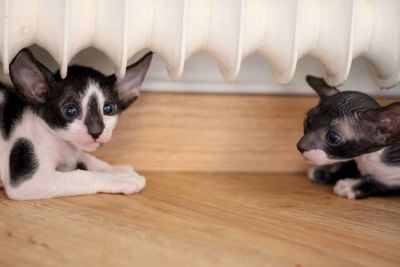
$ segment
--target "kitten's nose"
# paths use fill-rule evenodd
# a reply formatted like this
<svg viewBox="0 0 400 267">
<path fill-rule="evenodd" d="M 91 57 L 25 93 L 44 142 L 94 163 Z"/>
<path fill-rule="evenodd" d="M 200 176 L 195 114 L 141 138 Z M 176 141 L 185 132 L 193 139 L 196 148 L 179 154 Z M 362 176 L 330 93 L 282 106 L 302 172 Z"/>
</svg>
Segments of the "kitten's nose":
<svg viewBox="0 0 400 267">
<path fill-rule="evenodd" d="M 305 146 L 303 138 L 299 140 L 297 144 L 297 149 L 302 153 L 307 150 Z"/>
<path fill-rule="evenodd" d="M 95 140 L 101 135 L 105 127 L 104 123 L 100 120 L 95 119 L 91 118 L 93 119 L 88 120 L 86 124 L 87 126 L 88 134 Z"/>
<path fill-rule="evenodd" d="M 98 103 L 98 99 L 96 95 L 92 94 L 89 99 L 87 109 L 87 113 L 84 122 L 87 127 L 88 131 L 88 134 L 95 140 L 101 135 L 105 127 L 104 122 L 103 122 Z"/>
<path fill-rule="evenodd" d="M 102 129 L 100 130 L 94 131 L 90 131 L 88 132 L 91 137 L 92 135 L 92 137 L 95 141 L 102 133 Z"/>
</svg>

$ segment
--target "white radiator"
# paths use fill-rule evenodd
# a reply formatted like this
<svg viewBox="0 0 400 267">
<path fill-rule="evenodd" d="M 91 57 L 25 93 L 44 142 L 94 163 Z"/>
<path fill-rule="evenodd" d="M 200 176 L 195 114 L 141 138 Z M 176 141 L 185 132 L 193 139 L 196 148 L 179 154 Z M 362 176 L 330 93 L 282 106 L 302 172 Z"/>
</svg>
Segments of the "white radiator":
<svg viewBox="0 0 400 267">
<path fill-rule="evenodd" d="M 93 47 L 105 53 L 111 60 L 118 76 L 124 75 L 128 59 L 147 48 L 155 52 L 166 62 L 169 77 L 175 80 L 181 77 L 186 59 L 200 51 L 204 51 L 212 55 L 217 61 L 225 81 L 234 81 L 238 76 L 242 60 L 253 53 L 258 52 L 268 61 L 278 82 L 287 83 L 293 78 L 298 60 L 305 55 L 310 55 L 318 59 L 323 65 L 325 80 L 332 85 L 341 85 L 348 77 L 353 58 L 361 57 L 368 61 L 371 68 L 371 74 L 379 87 L 385 88 L 395 86 L 400 80 L 400 0 L 394 0 L 134 0 L 0 0 L 0 59 L 3 65 L 3 71 L 7 75 L 9 63 L 21 48 L 36 44 L 48 51 L 60 67 L 63 76 L 67 75 L 68 64 L 77 53 L 89 47 Z"/>
</svg>

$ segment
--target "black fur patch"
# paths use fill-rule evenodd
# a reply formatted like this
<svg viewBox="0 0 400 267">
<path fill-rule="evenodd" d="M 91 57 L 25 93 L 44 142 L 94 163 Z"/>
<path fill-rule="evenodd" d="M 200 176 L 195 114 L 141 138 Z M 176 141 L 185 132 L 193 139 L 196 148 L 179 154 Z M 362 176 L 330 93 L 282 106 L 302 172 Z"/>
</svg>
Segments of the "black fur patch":
<svg viewBox="0 0 400 267">
<path fill-rule="evenodd" d="M 117 94 L 114 89 L 114 84 L 116 79 L 112 77 L 107 77 L 101 73 L 91 68 L 77 65 L 74 65 L 68 68 L 68 75 L 66 79 L 62 79 L 59 73 L 55 74 L 55 79 L 62 83 L 61 85 L 66 86 L 70 86 L 74 88 L 81 88 L 81 90 L 86 87 L 89 80 L 98 83 L 100 88 L 98 89 L 102 90 L 103 94 L 107 97 L 111 94 L 115 94 L 116 100 L 118 99 Z"/>
<path fill-rule="evenodd" d="M 353 190 L 357 199 L 366 198 L 366 197 L 375 196 L 391 195 L 395 195 L 400 193 L 400 186 L 389 186 L 379 182 L 374 179 L 370 176 L 366 176 L 360 183 L 356 184 L 353 188 Z"/>
<path fill-rule="evenodd" d="M 381 160 L 386 164 L 392 166 L 399 166 L 400 164 L 400 144 L 396 144 L 398 145 L 393 145 L 384 149 L 383 153 L 381 156 Z"/>
<path fill-rule="evenodd" d="M 80 162 L 79 161 L 76 167 L 76 169 L 81 170 L 88 170 L 86 165 L 84 163 Z"/>
<path fill-rule="evenodd" d="M 105 126 L 102 119 L 102 116 L 99 111 L 99 107 L 97 99 L 95 95 L 91 95 L 88 102 L 88 108 L 86 116 L 84 120 L 85 125 L 87 126 L 88 132 L 94 139 L 97 139 L 101 134 L 102 133 Z"/>
<path fill-rule="evenodd" d="M 349 177 L 353 178 L 357 178 L 361 176 L 358 169 L 355 161 L 351 159 L 351 161 L 335 163 L 336 164 L 325 165 L 316 167 L 314 174 L 314 180 L 319 183 L 324 184 L 332 184 L 336 183 L 340 179 L 349 178 Z"/>
<path fill-rule="evenodd" d="M 38 168 L 39 164 L 34 151 L 34 147 L 31 141 L 27 140 L 29 139 L 19 138 L 14 144 L 10 154 L 9 160 L 10 180 L 10 184 L 13 186 L 17 186 L 26 180 L 30 179 L 35 172 Z"/>
<path fill-rule="evenodd" d="M 15 94 L 8 91 L 12 89 L 7 89 L 0 83 L 0 94 L 2 94 L 4 99 L 4 103 L 0 103 L 0 123 L 1 133 L 4 139 L 8 139 L 8 138 L 14 127 L 16 123 L 17 123 L 21 120 L 22 114 L 26 106 L 26 104 Z"/>
</svg>

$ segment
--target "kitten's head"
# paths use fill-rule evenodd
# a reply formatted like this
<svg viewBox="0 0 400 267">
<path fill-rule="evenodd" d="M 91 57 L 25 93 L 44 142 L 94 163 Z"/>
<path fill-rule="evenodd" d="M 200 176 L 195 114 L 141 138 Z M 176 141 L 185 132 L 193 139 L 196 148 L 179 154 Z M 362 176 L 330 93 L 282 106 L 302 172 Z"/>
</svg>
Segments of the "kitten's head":
<svg viewBox="0 0 400 267">
<path fill-rule="evenodd" d="M 61 78 L 59 73 L 53 73 L 35 59 L 29 50 L 23 49 L 10 64 L 10 76 L 15 88 L 16 93 L 36 110 L 55 134 L 78 147 L 87 151 L 93 151 L 106 142 L 110 140 L 120 112 L 124 110 L 137 99 L 139 92 L 139 87 L 142 83 L 151 61 L 152 53 L 148 53 L 136 63 L 128 67 L 124 78 L 118 80 L 114 75 L 106 76 L 90 68 L 79 66 L 73 66 L 68 68 L 68 75 L 65 79 Z"/>
<path fill-rule="evenodd" d="M 307 161 L 319 165 L 328 164 L 340 161 L 352 159 L 362 154 L 373 152 L 393 143 L 400 141 L 400 103 L 396 103 L 381 108 L 377 102 L 372 98 L 364 93 L 348 91 L 346 92 L 341 92 L 335 88 L 329 86 L 321 79 L 307 75 L 306 79 L 309 85 L 317 92 L 320 97 L 320 101 L 318 105 L 309 110 L 304 121 L 304 136 L 297 142 L 297 147 Z"/>
</svg>

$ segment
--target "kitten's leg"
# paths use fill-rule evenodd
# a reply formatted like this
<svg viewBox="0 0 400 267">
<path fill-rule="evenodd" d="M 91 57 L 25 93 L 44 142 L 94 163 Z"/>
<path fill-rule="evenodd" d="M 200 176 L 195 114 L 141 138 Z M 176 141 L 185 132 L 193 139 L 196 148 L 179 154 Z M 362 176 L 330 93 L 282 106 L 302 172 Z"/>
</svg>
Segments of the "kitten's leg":
<svg viewBox="0 0 400 267">
<path fill-rule="evenodd" d="M 86 169 L 92 171 L 119 173 L 121 172 L 132 173 L 138 175 L 134 170 L 132 166 L 130 165 L 117 165 L 115 166 L 108 163 L 99 159 L 94 156 L 87 153 L 82 153 L 78 161 L 79 161 L 78 166 L 79 169 Z"/>
<path fill-rule="evenodd" d="M 6 184 L 5 188 L 7 194 L 11 199 L 20 200 L 26 200 L 41 199 L 66 196 L 94 194 L 102 192 L 105 193 L 115 193 L 132 194 L 140 191 L 144 188 L 146 181 L 144 177 L 129 173 L 121 174 L 123 173 L 116 174 L 88 171 L 76 170 L 69 172 L 60 172 L 56 171 L 49 173 L 47 172 L 39 171 L 32 176 L 29 180 L 22 181 L 22 183 L 15 185 Z"/>
<path fill-rule="evenodd" d="M 351 160 L 349 161 L 336 163 L 328 165 L 319 166 L 311 168 L 308 172 L 309 179 L 315 182 L 323 184 L 335 184 L 339 179 L 343 179 L 349 177 L 355 177 L 353 178 L 361 177 L 355 161 Z"/>
<path fill-rule="evenodd" d="M 337 195 L 351 199 L 359 199 L 366 198 L 372 196 L 376 196 L 396 194 L 400 194 L 400 185 L 387 185 L 380 182 L 370 176 L 365 177 L 360 179 L 345 179 L 338 181 L 334 187 L 334 191 Z"/>
</svg>

